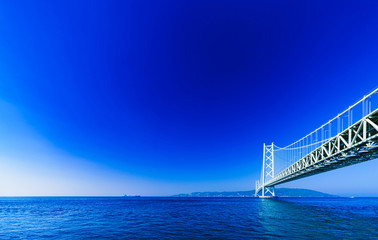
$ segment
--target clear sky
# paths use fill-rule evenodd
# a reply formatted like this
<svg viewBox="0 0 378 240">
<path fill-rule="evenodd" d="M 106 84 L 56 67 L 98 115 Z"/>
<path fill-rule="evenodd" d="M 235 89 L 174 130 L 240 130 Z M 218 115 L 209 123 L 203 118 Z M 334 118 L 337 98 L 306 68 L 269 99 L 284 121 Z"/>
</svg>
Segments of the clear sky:
<svg viewBox="0 0 378 240">
<path fill-rule="evenodd" d="M 218 1 L 141 1 L 67 1 L 1 1 L 0 9 L 0 195 L 121 195 L 125 194 L 164 195 L 197 191 L 253 190 L 255 180 L 259 178 L 262 161 L 262 147 L 264 142 L 284 146 L 304 136 L 378 86 L 378 1 Z M 335 194 L 368 195 L 378 196 L 378 159 L 369 162 L 296 181 L 282 186 L 303 187 Z"/>
</svg>

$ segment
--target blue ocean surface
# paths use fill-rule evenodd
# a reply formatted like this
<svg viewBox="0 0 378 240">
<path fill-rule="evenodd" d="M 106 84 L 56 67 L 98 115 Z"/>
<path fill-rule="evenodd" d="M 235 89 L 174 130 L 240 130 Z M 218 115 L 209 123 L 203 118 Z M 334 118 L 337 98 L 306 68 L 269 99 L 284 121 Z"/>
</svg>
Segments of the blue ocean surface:
<svg viewBox="0 0 378 240">
<path fill-rule="evenodd" d="M 246 198 L 189 198 L 155 197 L 126 198 L 118 197 L 45 197 L 15 198 L 5 197 L 0 199 L 0 239 L 378 239 L 378 198 L 288 198 L 268 199 Z"/>
</svg>

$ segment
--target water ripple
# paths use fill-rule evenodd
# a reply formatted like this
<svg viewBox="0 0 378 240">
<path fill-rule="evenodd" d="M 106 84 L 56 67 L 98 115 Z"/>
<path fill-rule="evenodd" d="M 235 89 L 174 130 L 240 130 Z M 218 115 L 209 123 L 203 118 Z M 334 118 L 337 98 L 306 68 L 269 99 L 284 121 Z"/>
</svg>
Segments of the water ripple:
<svg viewBox="0 0 378 240">
<path fill-rule="evenodd" d="M 239 198 L 98 198 L 0 198 L 0 239 L 153 239 L 304 239 L 340 238 L 345 239 L 374 239 L 378 234 L 378 198 L 357 198 L 353 199 L 339 198 L 283 198 L 274 200 L 270 199 Z"/>
</svg>

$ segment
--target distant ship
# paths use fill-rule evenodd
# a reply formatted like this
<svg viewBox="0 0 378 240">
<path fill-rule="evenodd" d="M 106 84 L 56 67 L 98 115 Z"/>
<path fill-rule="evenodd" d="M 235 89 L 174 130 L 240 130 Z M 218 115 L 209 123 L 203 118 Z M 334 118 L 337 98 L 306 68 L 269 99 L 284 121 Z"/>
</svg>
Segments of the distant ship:
<svg viewBox="0 0 378 240">
<path fill-rule="evenodd" d="M 142 197 L 139 195 L 128 195 L 126 194 L 122 197 L 129 198 L 133 198 Z"/>
</svg>

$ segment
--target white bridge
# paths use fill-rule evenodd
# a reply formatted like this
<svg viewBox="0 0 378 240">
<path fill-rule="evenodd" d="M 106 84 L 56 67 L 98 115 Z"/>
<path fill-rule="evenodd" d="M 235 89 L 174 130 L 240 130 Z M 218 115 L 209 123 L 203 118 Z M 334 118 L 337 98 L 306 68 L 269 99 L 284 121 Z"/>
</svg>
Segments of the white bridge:
<svg viewBox="0 0 378 240">
<path fill-rule="evenodd" d="M 374 99 L 378 94 L 378 88 L 377 88 L 343 112 L 303 138 L 285 147 L 281 148 L 273 144 L 264 146 L 263 164 L 261 178 L 260 180 L 256 181 L 255 195 L 262 197 L 275 197 L 274 186 L 279 184 L 343 167 L 378 158 L 378 99 Z"/>
</svg>

